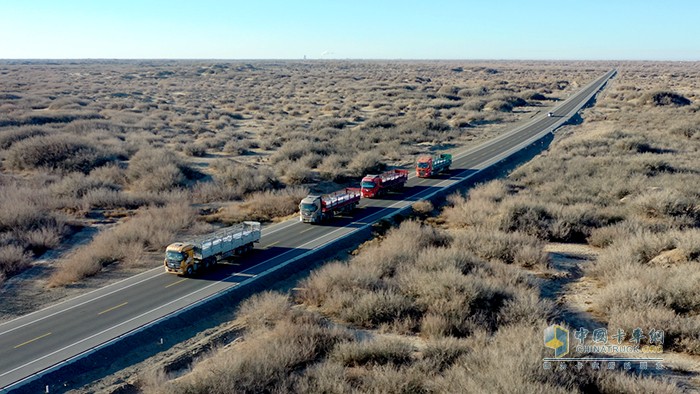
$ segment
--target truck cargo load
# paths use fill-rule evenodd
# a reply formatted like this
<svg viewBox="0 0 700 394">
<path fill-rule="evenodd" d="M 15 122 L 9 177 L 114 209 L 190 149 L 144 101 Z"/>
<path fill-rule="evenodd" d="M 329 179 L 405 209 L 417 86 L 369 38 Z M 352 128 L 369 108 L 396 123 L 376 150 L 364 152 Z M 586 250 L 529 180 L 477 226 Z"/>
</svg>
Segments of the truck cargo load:
<svg viewBox="0 0 700 394">
<path fill-rule="evenodd" d="M 169 245 L 166 249 L 166 254 L 164 262 L 166 272 L 184 275 L 189 275 L 214 265 L 220 260 L 230 256 L 243 254 L 253 249 L 254 243 L 259 242 L 261 235 L 261 226 L 259 222 L 246 221 L 235 225 L 220 229 L 213 233 L 200 236 L 185 242 L 176 242 Z"/>
<path fill-rule="evenodd" d="M 361 187 L 362 197 L 367 198 L 373 198 L 384 194 L 389 191 L 400 189 L 404 186 L 408 179 L 408 170 L 394 169 L 378 175 L 366 175 L 361 182 Z"/>
<path fill-rule="evenodd" d="M 304 198 L 299 205 L 300 211 L 300 221 L 307 223 L 319 223 L 325 220 L 332 218 L 336 215 L 342 213 L 349 212 L 356 208 L 360 201 L 361 197 L 361 190 L 358 188 L 346 188 L 329 194 L 311 194 Z"/>
</svg>

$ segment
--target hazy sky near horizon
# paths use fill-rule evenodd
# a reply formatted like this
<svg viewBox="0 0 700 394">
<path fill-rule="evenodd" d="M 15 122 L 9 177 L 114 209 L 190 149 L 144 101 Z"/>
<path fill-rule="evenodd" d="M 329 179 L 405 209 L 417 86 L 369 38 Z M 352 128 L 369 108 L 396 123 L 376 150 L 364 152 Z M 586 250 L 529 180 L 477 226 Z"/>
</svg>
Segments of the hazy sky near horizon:
<svg viewBox="0 0 700 394">
<path fill-rule="evenodd" d="M 205 59 L 324 59 L 518 59 L 647 60 L 700 60 L 700 1 L 616 0 L 567 1 L 523 0 L 462 1 L 456 0 L 404 1 L 310 1 L 268 0 L 230 1 L 200 0 L 196 1 L 162 0 L 0 0 L 0 59 L 156 58 Z"/>
</svg>

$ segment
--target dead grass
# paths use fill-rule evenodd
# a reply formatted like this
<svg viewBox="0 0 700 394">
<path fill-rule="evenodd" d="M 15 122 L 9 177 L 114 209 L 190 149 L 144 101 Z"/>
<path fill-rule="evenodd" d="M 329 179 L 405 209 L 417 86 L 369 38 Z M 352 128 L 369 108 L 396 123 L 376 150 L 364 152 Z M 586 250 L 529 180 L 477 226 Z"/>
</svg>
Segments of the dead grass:
<svg viewBox="0 0 700 394">
<path fill-rule="evenodd" d="M 477 329 L 497 330 L 499 324 L 514 324 L 548 316 L 551 306 L 537 297 L 535 288 L 519 280 L 520 275 L 506 267 L 480 259 L 462 240 L 462 234 L 456 233 L 453 238 L 433 228 L 409 221 L 388 233 L 381 243 L 367 245 L 348 263 L 333 263 L 320 268 L 300 285 L 304 289 L 297 298 L 306 305 L 320 308 L 323 313 L 355 326 L 380 329 L 400 333 L 409 332 L 431 338 L 447 336 L 468 336 Z"/>
<path fill-rule="evenodd" d="M 147 208 L 113 229 L 107 230 L 99 234 L 87 245 L 78 248 L 59 262 L 57 269 L 49 280 L 49 286 L 54 287 L 67 285 L 98 273 L 104 266 L 118 262 L 128 265 L 138 265 L 144 251 L 159 251 L 172 241 L 177 233 L 193 224 L 195 217 L 195 211 L 185 202 L 171 204 L 161 208 Z"/>
<path fill-rule="evenodd" d="M 225 207 L 215 215 L 216 219 L 225 223 L 235 223 L 245 220 L 268 221 L 276 217 L 285 217 L 298 212 L 298 206 L 300 201 L 309 194 L 309 189 L 305 187 L 297 186 L 283 189 L 258 192 L 253 193 L 247 196 L 242 203 L 236 203 Z"/>
</svg>

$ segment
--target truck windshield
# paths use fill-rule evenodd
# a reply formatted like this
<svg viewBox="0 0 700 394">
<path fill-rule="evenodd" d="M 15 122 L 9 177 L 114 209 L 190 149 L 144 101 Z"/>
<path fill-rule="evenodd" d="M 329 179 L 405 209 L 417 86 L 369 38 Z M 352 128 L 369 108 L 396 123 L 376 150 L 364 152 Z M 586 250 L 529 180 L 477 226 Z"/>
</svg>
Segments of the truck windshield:
<svg viewBox="0 0 700 394">
<path fill-rule="evenodd" d="M 180 262 L 184 260 L 184 257 L 182 253 L 174 251 L 167 251 L 166 254 L 166 259 L 170 261 L 176 262 Z"/>
<path fill-rule="evenodd" d="M 425 162 L 421 162 L 417 163 L 417 165 L 418 168 L 424 168 L 422 169 L 429 168 L 429 163 Z"/>
<path fill-rule="evenodd" d="M 315 204 L 314 204 L 302 203 L 304 204 L 300 204 L 300 209 L 305 212 L 314 212 L 317 208 Z"/>
<path fill-rule="evenodd" d="M 368 181 L 363 181 L 365 182 L 361 182 L 361 187 L 367 189 L 371 189 L 375 187 L 375 186 L 374 182 Z"/>
</svg>

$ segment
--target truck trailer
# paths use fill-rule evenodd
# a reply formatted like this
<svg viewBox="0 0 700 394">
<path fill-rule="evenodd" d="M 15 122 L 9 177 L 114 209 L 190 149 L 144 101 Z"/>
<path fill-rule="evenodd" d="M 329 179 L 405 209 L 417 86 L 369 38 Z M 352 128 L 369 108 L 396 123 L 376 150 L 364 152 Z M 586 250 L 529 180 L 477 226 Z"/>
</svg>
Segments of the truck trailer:
<svg viewBox="0 0 700 394">
<path fill-rule="evenodd" d="M 211 234 L 201 236 L 185 242 L 176 242 L 169 245 L 166 249 L 164 264 L 166 272 L 176 274 L 189 276 L 201 270 L 205 270 L 216 264 L 221 259 L 235 255 L 241 255 L 253 249 L 254 243 L 259 242 L 261 235 L 261 226 L 259 222 L 246 221 L 229 227 L 223 228 Z"/>
<path fill-rule="evenodd" d="M 378 175 L 366 175 L 361 182 L 361 190 L 363 198 L 371 198 L 380 196 L 390 191 L 402 188 L 408 180 L 408 170 L 398 169 L 394 169 Z"/>
<path fill-rule="evenodd" d="M 424 178 L 433 176 L 445 171 L 448 171 L 452 163 L 452 154 L 438 154 L 433 156 L 425 155 L 418 158 L 416 166 L 416 173 L 418 177 Z"/>
<path fill-rule="evenodd" d="M 319 223 L 328 219 L 332 218 L 337 214 L 349 212 L 356 208 L 360 201 L 361 197 L 361 188 L 345 188 L 329 194 L 311 194 L 304 198 L 299 205 L 300 211 L 300 221 L 307 223 Z"/>
</svg>

